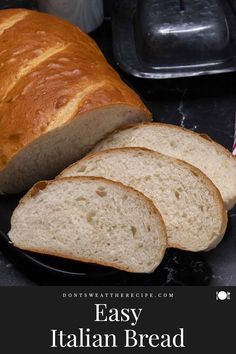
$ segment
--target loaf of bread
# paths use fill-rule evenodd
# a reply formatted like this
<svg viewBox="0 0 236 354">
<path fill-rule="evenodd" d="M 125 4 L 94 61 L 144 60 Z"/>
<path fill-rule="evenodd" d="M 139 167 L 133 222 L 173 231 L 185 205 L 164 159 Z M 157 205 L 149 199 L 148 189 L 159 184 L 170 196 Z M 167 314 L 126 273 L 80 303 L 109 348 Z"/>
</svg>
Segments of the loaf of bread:
<svg viewBox="0 0 236 354">
<path fill-rule="evenodd" d="M 101 176 L 115 181 L 119 181 L 140 191 L 150 198 L 161 213 L 167 229 L 168 245 L 171 247 L 192 251 L 205 251 L 214 248 L 221 240 L 225 232 L 227 221 L 227 214 L 220 193 L 213 183 L 198 169 L 184 162 L 148 149 L 131 147 L 129 148 L 120 148 L 102 151 L 97 153 L 91 154 L 68 168 L 61 173 L 58 177 L 77 176 Z"/>
<path fill-rule="evenodd" d="M 22 249 L 87 262 L 109 266 L 131 272 L 149 273 L 153 271 L 162 261 L 166 248 L 166 230 L 161 216 L 151 201 L 141 193 L 124 185 L 101 178 L 83 177 L 74 177 L 55 180 L 51 182 L 39 182 L 28 192 L 14 212 L 11 223 L 11 229 L 9 236 L 14 245 Z"/>
<path fill-rule="evenodd" d="M 137 124 L 120 130 L 111 134 L 97 145 L 93 151 L 98 151 L 112 148 L 134 146 L 139 146 L 148 148 L 156 151 L 185 161 L 197 167 L 205 173 L 213 182 L 217 187 L 221 194 L 227 209 L 231 209 L 236 202 L 236 160 L 229 151 L 222 146 L 218 144 L 206 135 L 202 135 L 180 127 L 168 124 L 158 123 L 150 123 L 145 124 Z"/>
<path fill-rule="evenodd" d="M 0 164 L 0 193 L 15 193 L 30 187 L 37 180 L 51 178 L 68 165 L 82 156 L 100 139 L 107 133 L 124 124 L 129 123 L 150 120 L 150 113 L 145 107 L 138 96 L 121 80 L 119 76 L 109 65 L 94 41 L 87 35 L 71 24 L 63 20 L 47 14 L 22 9 L 0 10 Z"/>
</svg>

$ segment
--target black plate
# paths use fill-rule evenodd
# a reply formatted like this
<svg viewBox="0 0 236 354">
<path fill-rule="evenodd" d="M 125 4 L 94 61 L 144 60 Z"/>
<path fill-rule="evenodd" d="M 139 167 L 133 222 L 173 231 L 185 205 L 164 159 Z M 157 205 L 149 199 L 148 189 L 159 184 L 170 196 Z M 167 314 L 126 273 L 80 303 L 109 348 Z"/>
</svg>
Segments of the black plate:
<svg viewBox="0 0 236 354">
<path fill-rule="evenodd" d="M 116 2 L 112 18 L 113 26 L 113 45 L 115 58 L 119 66 L 128 73 L 134 76 L 146 78 L 166 78 L 187 77 L 236 71 L 236 9 L 235 0 L 122 0 Z"/>
</svg>

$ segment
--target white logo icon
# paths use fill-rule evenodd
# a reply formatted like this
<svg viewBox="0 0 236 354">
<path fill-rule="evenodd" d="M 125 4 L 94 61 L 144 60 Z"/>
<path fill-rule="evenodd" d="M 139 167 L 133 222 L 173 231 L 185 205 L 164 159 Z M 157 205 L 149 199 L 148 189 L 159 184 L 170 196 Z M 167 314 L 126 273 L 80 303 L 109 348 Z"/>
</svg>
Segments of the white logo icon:
<svg viewBox="0 0 236 354">
<path fill-rule="evenodd" d="M 230 297 L 231 293 L 229 292 L 224 291 L 220 291 L 218 292 L 217 290 L 216 295 L 216 300 L 220 300 L 222 301 L 226 300 L 230 300 Z"/>
</svg>

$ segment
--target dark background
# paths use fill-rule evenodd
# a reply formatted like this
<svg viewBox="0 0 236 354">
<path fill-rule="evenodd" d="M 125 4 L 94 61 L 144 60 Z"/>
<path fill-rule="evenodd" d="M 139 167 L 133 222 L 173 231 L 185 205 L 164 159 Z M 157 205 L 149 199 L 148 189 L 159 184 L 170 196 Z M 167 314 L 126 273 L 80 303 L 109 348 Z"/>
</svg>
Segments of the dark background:
<svg viewBox="0 0 236 354">
<path fill-rule="evenodd" d="M 110 306 L 120 308 L 124 307 L 143 308 L 143 312 L 135 329 L 140 333 L 174 332 L 180 327 L 185 327 L 185 349 L 166 349 L 162 350 L 157 348 L 127 349 L 120 347 L 116 349 L 101 349 L 106 353 L 140 352 L 145 353 L 179 353 L 196 354 L 208 352 L 218 354 L 226 353 L 231 354 L 235 353 L 235 327 L 233 323 L 235 310 L 235 288 L 224 288 L 230 293 L 230 300 L 216 301 L 216 291 L 223 288 L 207 287 L 202 288 L 178 287 L 112 288 L 103 288 L 107 292 L 159 292 L 174 292 L 174 299 L 170 300 L 158 298 L 151 299 L 98 299 L 94 300 L 84 299 L 62 299 L 63 292 L 97 292 L 102 291 L 94 286 L 85 288 L 31 287 L 21 287 L 15 288 L 1 287 L 0 292 L 1 311 L 0 332 L 0 351 L 5 354 L 11 354 L 15 352 L 42 354 L 69 351 L 50 349 L 50 329 L 55 328 L 73 332 L 79 327 L 89 327 L 97 333 L 116 333 L 119 340 L 123 330 L 130 327 L 119 324 L 94 324 L 94 303 L 106 303 Z M 236 74 L 230 74 L 214 77 L 152 82 L 153 81 L 135 79 L 121 73 L 123 77 L 141 93 L 147 104 L 153 110 L 155 118 L 162 121 L 176 123 L 198 131 L 206 132 L 230 149 L 232 148 L 236 99 Z M 184 283 L 198 285 L 202 282 L 206 284 L 217 285 L 221 283 L 228 285 L 236 285 L 235 246 L 235 240 L 232 235 L 236 232 L 235 227 L 231 232 L 231 238 L 222 242 L 221 246 L 207 256 L 207 263 L 204 255 L 186 255 L 173 254 L 171 262 L 166 264 L 167 279 L 169 276 L 169 284 Z M 6 256 L 0 253 L 0 285 L 33 285 L 31 270 L 12 265 Z M 111 63 L 115 65 L 112 52 L 111 24 L 106 20 L 102 26 L 92 35 L 98 43 Z M 71 353 L 85 352 L 90 353 L 97 349 L 70 349 Z M 0 7 L 9 4 L 13 2 L 1 0 Z M 189 273 L 191 262 L 195 264 L 195 271 Z M 178 279 L 174 282 L 176 265 L 178 265 Z M 37 283 L 48 282 L 38 277 Z M 110 7 L 112 1 L 106 1 Z M 230 215 L 236 214 L 234 209 Z M 230 220 L 230 228 L 234 227 Z M 17 259 L 11 259 L 16 263 Z"/>
<path fill-rule="evenodd" d="M 235 120 L 236 102 L 236 73 L 213 76 L 168 80 L 151 80 L 134 78 L 120 71 L 115 62 L 112 49 L 112 34 L 110 16 L 113 1 L 105 1 L 105 20 L 101 27 L 91 34 L 102 50 L 110 63 L 118 70 L 124 80 L 138 92 L 154 115 L 155 120 L 176 124 L 200 132 L 209 134 L 215 140 L 232 150 Z M 229 225 L 227 235 L 219 246 L 214 250 L 206 254 L 194 254 L 177 251 L 170 251 L 170 256 L 160 270 L 163 275 L 158 274 L 141 280 L 141 284 L 154 285 L 160 284 L 171 285 L 236 285 L 236 245 L 235 241 L 236 227 L 236 212 L 235 208 L 229 213 Z M 61 284 L 44 274 L 31 269 L 31 264 L 24 265 L 13 255 L 0 253 L 0 285 Z M 11 6 L 14 2 L 16 6 L 22 6 L 35 7 L 36 1 L 4 1 L 0 1 L 0 7 Z M 137 278 L 127 276 L 126 280 L 117 280 L 117 284 L 123 285 L 128 284 L 137 284 Z M 2 202 L 6 205 L 11 203 L 10 199 Z M 6 214 L 6 209 L 0 211 Z M 62 283 L 66 283 L 65 278 Z"/>
<path fill-rule="evenodd" d="M 0 328 L 1 338 L 0 344 L 1 352 L 5 354 L 10 354 L 18 352 L 28 354 L 32 353 L 37 354 L 58 353 L 89 353 L 93 352 L 118 353 L 185 353 L 190 354 L 209 353 L 220 354 L 224 353 L 231 354 L 235 353 L 235 327 L 232 322 L 235 306 L 235 288 L 224 289 L 230 292 L 230 300 L 216 300 L 216 288 L 168 288 L 168 292 L 174 292 L 174 298 L 170 299 L 154 297 L 153 299 L 133 298 L 96 298 L 92 299 L 86 298 L 62 299 L 62 292 L 81 293 L 101 292 L 101 288 L 92 287 L 80 288 L 65 288 L 45 287 L 15 288 L 13 292 L 10 287 L 1 288 L 0 299 L 2 305 L 1 314 Z M 118 348 L 87 348 L 60 349 L 50 348 L 51 342 L 50 329 L 63 330 L 67 333 L 75 333 L 79 327 L 90 328 L 92 333 L 115 333 L 117 337 Z M 175 334 L 181 326 L 185 328 L 185 348 L 173 349 L 163 348 L 123 348 L 123 329 L 134 329 L 139 333 L 166 333 Z M 131 327 L 128 323 L 94 322 L 95 312 L 94 303 L 107 304 L 109 308 L 114 307 L 119 308 L 144 308 L 136 327 Z M 148 288 L 126 288 L 109 288 L 104 291 L 109 292 L 131 293 L 136 291 L 146 293 L 151 292 L 155 295 L 163 292 L 167 292 L 167 288 Z"/>
</svg>

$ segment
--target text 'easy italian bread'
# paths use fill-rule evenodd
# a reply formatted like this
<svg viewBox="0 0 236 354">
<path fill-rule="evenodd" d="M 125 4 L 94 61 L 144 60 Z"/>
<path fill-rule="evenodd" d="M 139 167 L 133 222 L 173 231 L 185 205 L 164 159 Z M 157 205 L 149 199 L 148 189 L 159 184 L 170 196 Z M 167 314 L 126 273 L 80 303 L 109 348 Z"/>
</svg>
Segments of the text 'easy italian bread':
<svg viewBox="0 0 236 354">
<path fill-rule="evenodd" d="M 0 193 L 15 193 L 30 187 L 37 180 L 50 178 L 54 176 L 69 164 L 75 161 L 88 151 L 93 145 L 107 133 L 126 123 L 150 120 L 150 113 L 145 107 L 138 96 L 121 80 L 119 76 L 109 65 L 94 41 L 87 35 L 74 26 L 63 20 L 47 14 L 20 9 L 0 10 L 0 164 Z"/>
</svg>

